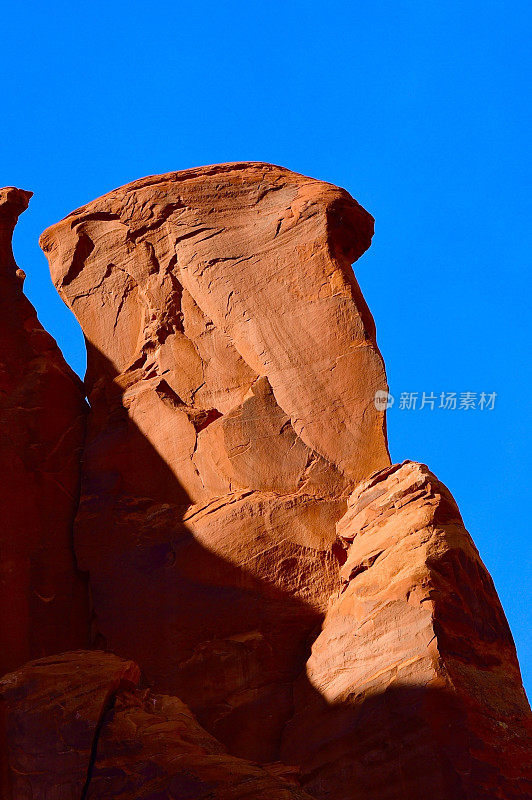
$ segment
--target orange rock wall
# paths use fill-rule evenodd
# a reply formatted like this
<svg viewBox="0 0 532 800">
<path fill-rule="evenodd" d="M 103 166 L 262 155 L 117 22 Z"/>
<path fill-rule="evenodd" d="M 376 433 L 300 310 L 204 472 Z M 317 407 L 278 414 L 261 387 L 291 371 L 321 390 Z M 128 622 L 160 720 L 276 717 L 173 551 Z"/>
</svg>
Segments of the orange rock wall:
<svg viewBox="0 0 532 800">
<path fill-rule="evenodd" d="M 1 444 L 8 523 L 1 537 L 0 588 L 3 607 L 0 636 L 7 673 L 0 681 L 0 784 L 2 800 L 156 800 L 264 798 L 270 800 L 522 800 L 531 796 L 530 714 L 508 625 L 493 586 L 448 490 L 420 463 L 389 464 L 383 411 L 374 407 L 375 392 L 387 389 L 372 318 L 350 267 L 370 244 L 374 221 L 344 190 L 271 165 L 241 162 L 146 178 L 116 190 L 72 213 L 41 236 L 55 284 L 83 327 L 88 349 L 87 391 L 90 404 L 79 480 L 85 409 L 82 391 L 22 293 L 9 241 L 29 194 L 12 189 L 0 191 L 2 411 L 4 415 Z M 91 599 L 91 650 L 59 651 L 88 647 L 88 591 Z M 54 653 L 49 657 L 19 667 L 27 658 Z"/>
<path fill-rule="evenodd" d="M 370 244 L 374 221 L 344 190 L 267 164 L 235 164 L 149 178 L 119 189 L 80 209 L 44 233 L 41 239 L 57 288 L 80 321 L 88 343 L 88 390 L 91 407 L 85 456 L 81 505 L 76 524 L 75 544 L 80 566 L 90 574 L 98 642 L 139 662 L 149 681 L 185 700 L 205 726 L 241 756 L 264 760 L 275 758 L 283 724 L 291 713 L 292 683 L 304 665 L 310 636 L 321 620 L 338 579 L 335 524 L 345 511 L 348 493 L 358 480 L 389 464 L 383 412 L 374 408 L 374 392 L 387 386 L 372 320 L 350 265 Z"/>
<path fill-rule="evenodd" d="M 522 685 L 513 640 L 492 582 L 464 525 L 451 494 L 424 465 L 408 462 L 382 470 L 358 486 L 349 499 L 348 510 L 336 528 L 347 552 L 341 571 L 341 588 L 331 600 L 320 634 L 314 642 L 305 673 L 295 691 L 295 714 L 285 730 L 281 758 L 303 766 L 303 785 L 312 795 L 340 800 L 362 800 L 368 797 L 421 799 L 429 796 L 435 800 L 528 797 L 532 789 L 530 762 L 531 713 Z"/>
</svg>

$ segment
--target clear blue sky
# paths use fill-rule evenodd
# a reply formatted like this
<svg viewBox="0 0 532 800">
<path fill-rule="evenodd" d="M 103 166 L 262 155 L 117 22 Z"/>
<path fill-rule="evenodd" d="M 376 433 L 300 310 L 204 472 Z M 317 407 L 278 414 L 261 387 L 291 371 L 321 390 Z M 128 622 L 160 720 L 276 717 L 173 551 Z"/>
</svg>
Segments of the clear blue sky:
<svg viewBox="0 0 532 800">
<path fill-rule="evenodd" d="M 528 690 L 532 687 L 530 501 L 527 495 L 531 483 L 530 264 L 530 3 L 520 2 L 430 2 L 213 2 L 196 3 L 52 2 L 3 3 L 0 183 L 35 191 L 30 208 L 22 217 L 15 238 L 15 257 L 28 274 L 27 292 L 75 370 L 84 373 L 84 347 L 78 326 L 56 295 L 37 241 L 40 231 L 83 203 L 137 177 L 211 163 L 240 160 L 266 160 L 346 187 L 377 219 L 373 248 L 359 262 L 355 271 L 374 315 L 392 392 L 498 392 L 494 410 L 400 410 L 398 401 L 388 414 L 392 458 L 424 461 L 452 490 L 483 558 L 493 576 L 514 633 Z"/>
</svg>

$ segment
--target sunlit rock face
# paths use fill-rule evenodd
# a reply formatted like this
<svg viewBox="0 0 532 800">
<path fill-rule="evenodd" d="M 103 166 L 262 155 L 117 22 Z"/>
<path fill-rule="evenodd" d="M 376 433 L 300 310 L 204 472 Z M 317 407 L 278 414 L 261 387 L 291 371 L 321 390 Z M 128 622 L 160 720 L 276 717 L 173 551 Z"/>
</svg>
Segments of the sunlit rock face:
<svg viewBox="0 0 532 800">
<path fill-rule="evenodd" d="M 314 796 L 348 800 L 371 798 L 464 798 L 524 798 L 530 795 L 530 709 L 522 685 L 513 640 L 492 582 L 466 529 L 451 494 L 423 464 L 408 462 L 383 469 L 358 486 L 349 499 L 347 512 L 336 527 L 345 551 L 340 588 L 332 597 L 320 633 L 313 644 L 305 675 L 295 684 L 295 714 L 283 732 L 282 758 L 303 766 L 303 784 Z"/>
<path fill-rule="evenodd" d="M 186 701 L 205 725 L 244 758 L 274 758 L 282 727 L 292 711 L 292 682 L 304 667 L 310 640 L 339 581 L 335 525 L 345 511 L 349 492 L 360 479 L 389 464 L 383 412 L 375 408 L 374 393 L 387 387 L 372 320 L 350 266 L 370 244 L 374 221 L 345 191 L 268 164 L 233 164 L 145 178 L 86 205 L 44 233 L 41 240 L 57 288 L 79 320 L 88 343 L 88 395 L 91 406 L 75 544 L 80 566 L 90 574 L 98 642 L 139 662 L 149 680 Z"/>
<path fill-rule="evenodd" d="M 0 189 L 0 472 L 1 476 L 0 577 L 0 673 L 17 668 L 29 659 L 88 644 L 88 597 L 86 583 L 76 569 L 72 545 L 72 525 L 79 498 L 80 460 L 87 408 L 81 383 L 65 362 L 54 340 L 41 326 L 33 307 L 23 293 L 24 273 L 15 264 L 11 241 L 18 217 L 27 207 L 33 193 L 10 187 Z"/>
<path fill-rule="evenodd" d="M 0 683 L 0 796 L 7 799 L 98 800 L 252 800 L 524 800 L 532 795 L 528 766 L 530 715 L 508 626 L 493 586 L 447 489 L 420 463 L 389 464 L 381 397 L 388 389 L 373 322 L 351 268 L 370 244 L 374 220 L 343 190 L 272 165 L 240 162 L 146 178 L 114 191 L 76 211 L 44 233 L 41 239 L 57 289 L 80 321 L 87 341 L 89 414 L 82 460 L 81 497 L 76 502 L 80 439 L 57 436 L 53 454 L 68 453 L 71 463 L 68 525 L 47 532 L 47 543 L 60 531 L 71 552 L 68 570 L 59 558 L 45 563 L 53 591 L 36 587 L 42 602 L 62 595 L 83 570 L 91 595 L 91 650 L 57 653 L 86 645 L 86 619 L 72 600 L 68 627 L 80 640 L 58 637 L 54 656 L 20 666 L 23 653 Z M 12 415 L 21 405 L 34 428 L 16 441 L 26 459 L 48 424 L 43 409 L 59 408 L 70 389 L 30 405 L 11 401 Z M 38 323 L 7 296 L 6 342 Z M 14 480 L 13 526 L 20 541 L 48 516 L 27 516 Z M 19 599 L 31 598 L 37 573 L 20 568 L 13 579 Z M 33 375 L 34 360 L 22 359 L 26 375 Z M 38 630 L 29 614 L 21 632 Z"/>
</svg>

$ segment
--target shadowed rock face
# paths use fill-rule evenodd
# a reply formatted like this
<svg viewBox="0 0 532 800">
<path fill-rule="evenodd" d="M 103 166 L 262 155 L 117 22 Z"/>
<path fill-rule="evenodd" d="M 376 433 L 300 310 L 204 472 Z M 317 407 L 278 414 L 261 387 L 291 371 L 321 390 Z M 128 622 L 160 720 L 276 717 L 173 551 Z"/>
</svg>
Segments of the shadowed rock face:
<svg viewBox="0 0 532 800">
<path fill-rule="evenodd" d="M 19 215 L 26 209 L 32 193 L 9 187 L 0 190 L 0 458 L 2 523 L 0 533 L 0 668 L 2 674 L 21 665 L 28 659 L 88 644 L 88 604 L 86 586 L 76 569 L 72 543 L 72 527 L 79 496 L 79 464 L 85 424 L 86 406 L 81 383 L 65 362 L 55 342 L 39 323 L 34 309 L 23 293 L 24 273 L 17 268 L 12 252 L 11 239 Z"/>
<path fill-rule="evenodd" d="M 111 654 L 94 651 L 77 651 L 29 663 L 19 671 L 5 676 L 0 682 L 0 702 L 3 712 L 0 724 L 0 786 L 2 798 L 71 800 L 78 798 L 89 800 L 207 800 L 214 797 L 226 800 L 310 800 L 309 796 L 294 785 L 290 770 L 277 763 L 261 767 L 228 755 L 220 744 L 200 727 L 186 706 L 176 698 L 153 693 L 140 687 L 140 671 L 134 662 L 122 660 Z"/>
<path fill-rule="evenodd" d="M 350 266 L 370 244 L 373 219 L 342 189 L 266 164 L 221 165 L 143 179 L 88 204 L 45 232 L 41 240 L 58 290 L 79 319 L 87 339 L 89 412 L 80 498 L 73 534 L 76 559 L 88 576 L 93 607 L 93 650 L 68 653 L 29 664 L 0 681 L 0 769 L 2 798 L 191 800 L 195 798 L 293 800 L 523 800 L 532 794 L 527 747 L 530 719 L 511 635 L 494 588 L 447 489 L 421 464 L 389 465 L 383 412 L 374 408 L 375 391 L 387 389 L 373 323 Z M 19 307 L 5 330 L 32 329 Z M 14 511 L 14 523 L 23 534 L 29 521 Z M 42 426 L 40 412 L 31 409 L 32 425 Z M 21 452 L 31 451 L 31 441 L 23 439 Z"/>
<path fill-rule="evenodd" d="M 350 265 L 370 244 L 374 221 L 344 190 L 265 164 L 235 164 L 174 173 L 138 181 L 89 204 L 45 232 L 41 238 L 56 286 L 80 321 L 88 343 L 87 386 L 91 408 L 84 464 L 82 499 L 76 525 L 76 551 L 81 567 L 90 574 L 99 641 L 123 656 L 134 656 L 154 685 L 177 694 L 189 704 L 202 722 L 242 757 L 274 759 L 283 725 L 291 711 L 292 682 L 304 666 L 310 636 L 319 623 L 338 580 L 335 524 L 345 511 L 347 496 L 357 481 L 389 463 L 382 412 L 373 405 L 375 390 L 387 388 L 383 364 L 376 345 L 374 325 Z"/>
</svg>

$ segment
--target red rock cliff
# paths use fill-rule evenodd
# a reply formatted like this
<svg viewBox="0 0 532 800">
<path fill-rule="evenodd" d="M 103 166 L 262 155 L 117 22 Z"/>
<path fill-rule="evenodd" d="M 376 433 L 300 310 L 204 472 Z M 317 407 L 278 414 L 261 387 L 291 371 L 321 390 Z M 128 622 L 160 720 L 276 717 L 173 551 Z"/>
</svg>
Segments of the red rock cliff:
<svg viewBox="0 0 532 800">
<path fill-rule="evenodd" d="M 384 368 L 376 343 L 374 325 L 350 266 L 370 244 L 374 220 L 344 190 L 270 165 L 245 163 L 214 166 L 143 179 L 110 193 L 76 211 L 43 234 L 42 241 L 57 288 L 80 321 L 87 340 L 90 411 L 73 545 L 80 567 L 88 573 L 93 604 L 94 649 L 34 662 L 0 680 L 0 761 L 5 800 L 25 798 L 168 798 L 378 800 L 522 800 L 530 796 L 530 712 L 522 686 L 512 638 L 495 590 L 447 489 L 421 464 L 389 465 L 383 412 L 374 408 L 375 391 L 387 389 Z M 46 426 L 35 412 L 33 439 Z"/>
<path fill-rule="evenodd" d="M 27 207 L 31 193 L 14 188 L 0 189 L 0 467 L 2 478 L 2 522 L 0 538 L 0 669 L 2 673 L 20 666 L 28 659 L 88 644 L 87 590 L 75 564 L 72 541 L 72 526 L 78 503 L 80 462 L 86 411 L 83 389 L 78 379 L 66 364 L 55 342 L 43 329 L 32 306 L 22 292 L 24 273 L 17 268 L 12 252 L 11 239 L 18 217 Z"/>
<path fill-rule="evenodd" d="M 374 391 L 387 388 L 384 367 L 376 345 L 374 325 L 350 265 L 370 244 L 374 220 L 344 190 L 267 164 L 236 164 L 185 171 L 138 181 L 84 206 L 43 234 L 42 241 L 57 288 L 79 319 L 88 342 L 88 393 L 91 404 L 80 509 L 76 525 L 76 551 L 81 567 L 90 573 L 99 641 L 122 656 L 134 658 L 155 686 L 177 693 L 198 715 L 201 722 L 241 757 L 275 759 L 282 727 L 291 712 L 292 682 L 304 666 L 309 638 L 322 617 L 338 579 L 335 526 L 357 481 L 389 463 L 382 411 L 375 410 Z"/>
</svg>

